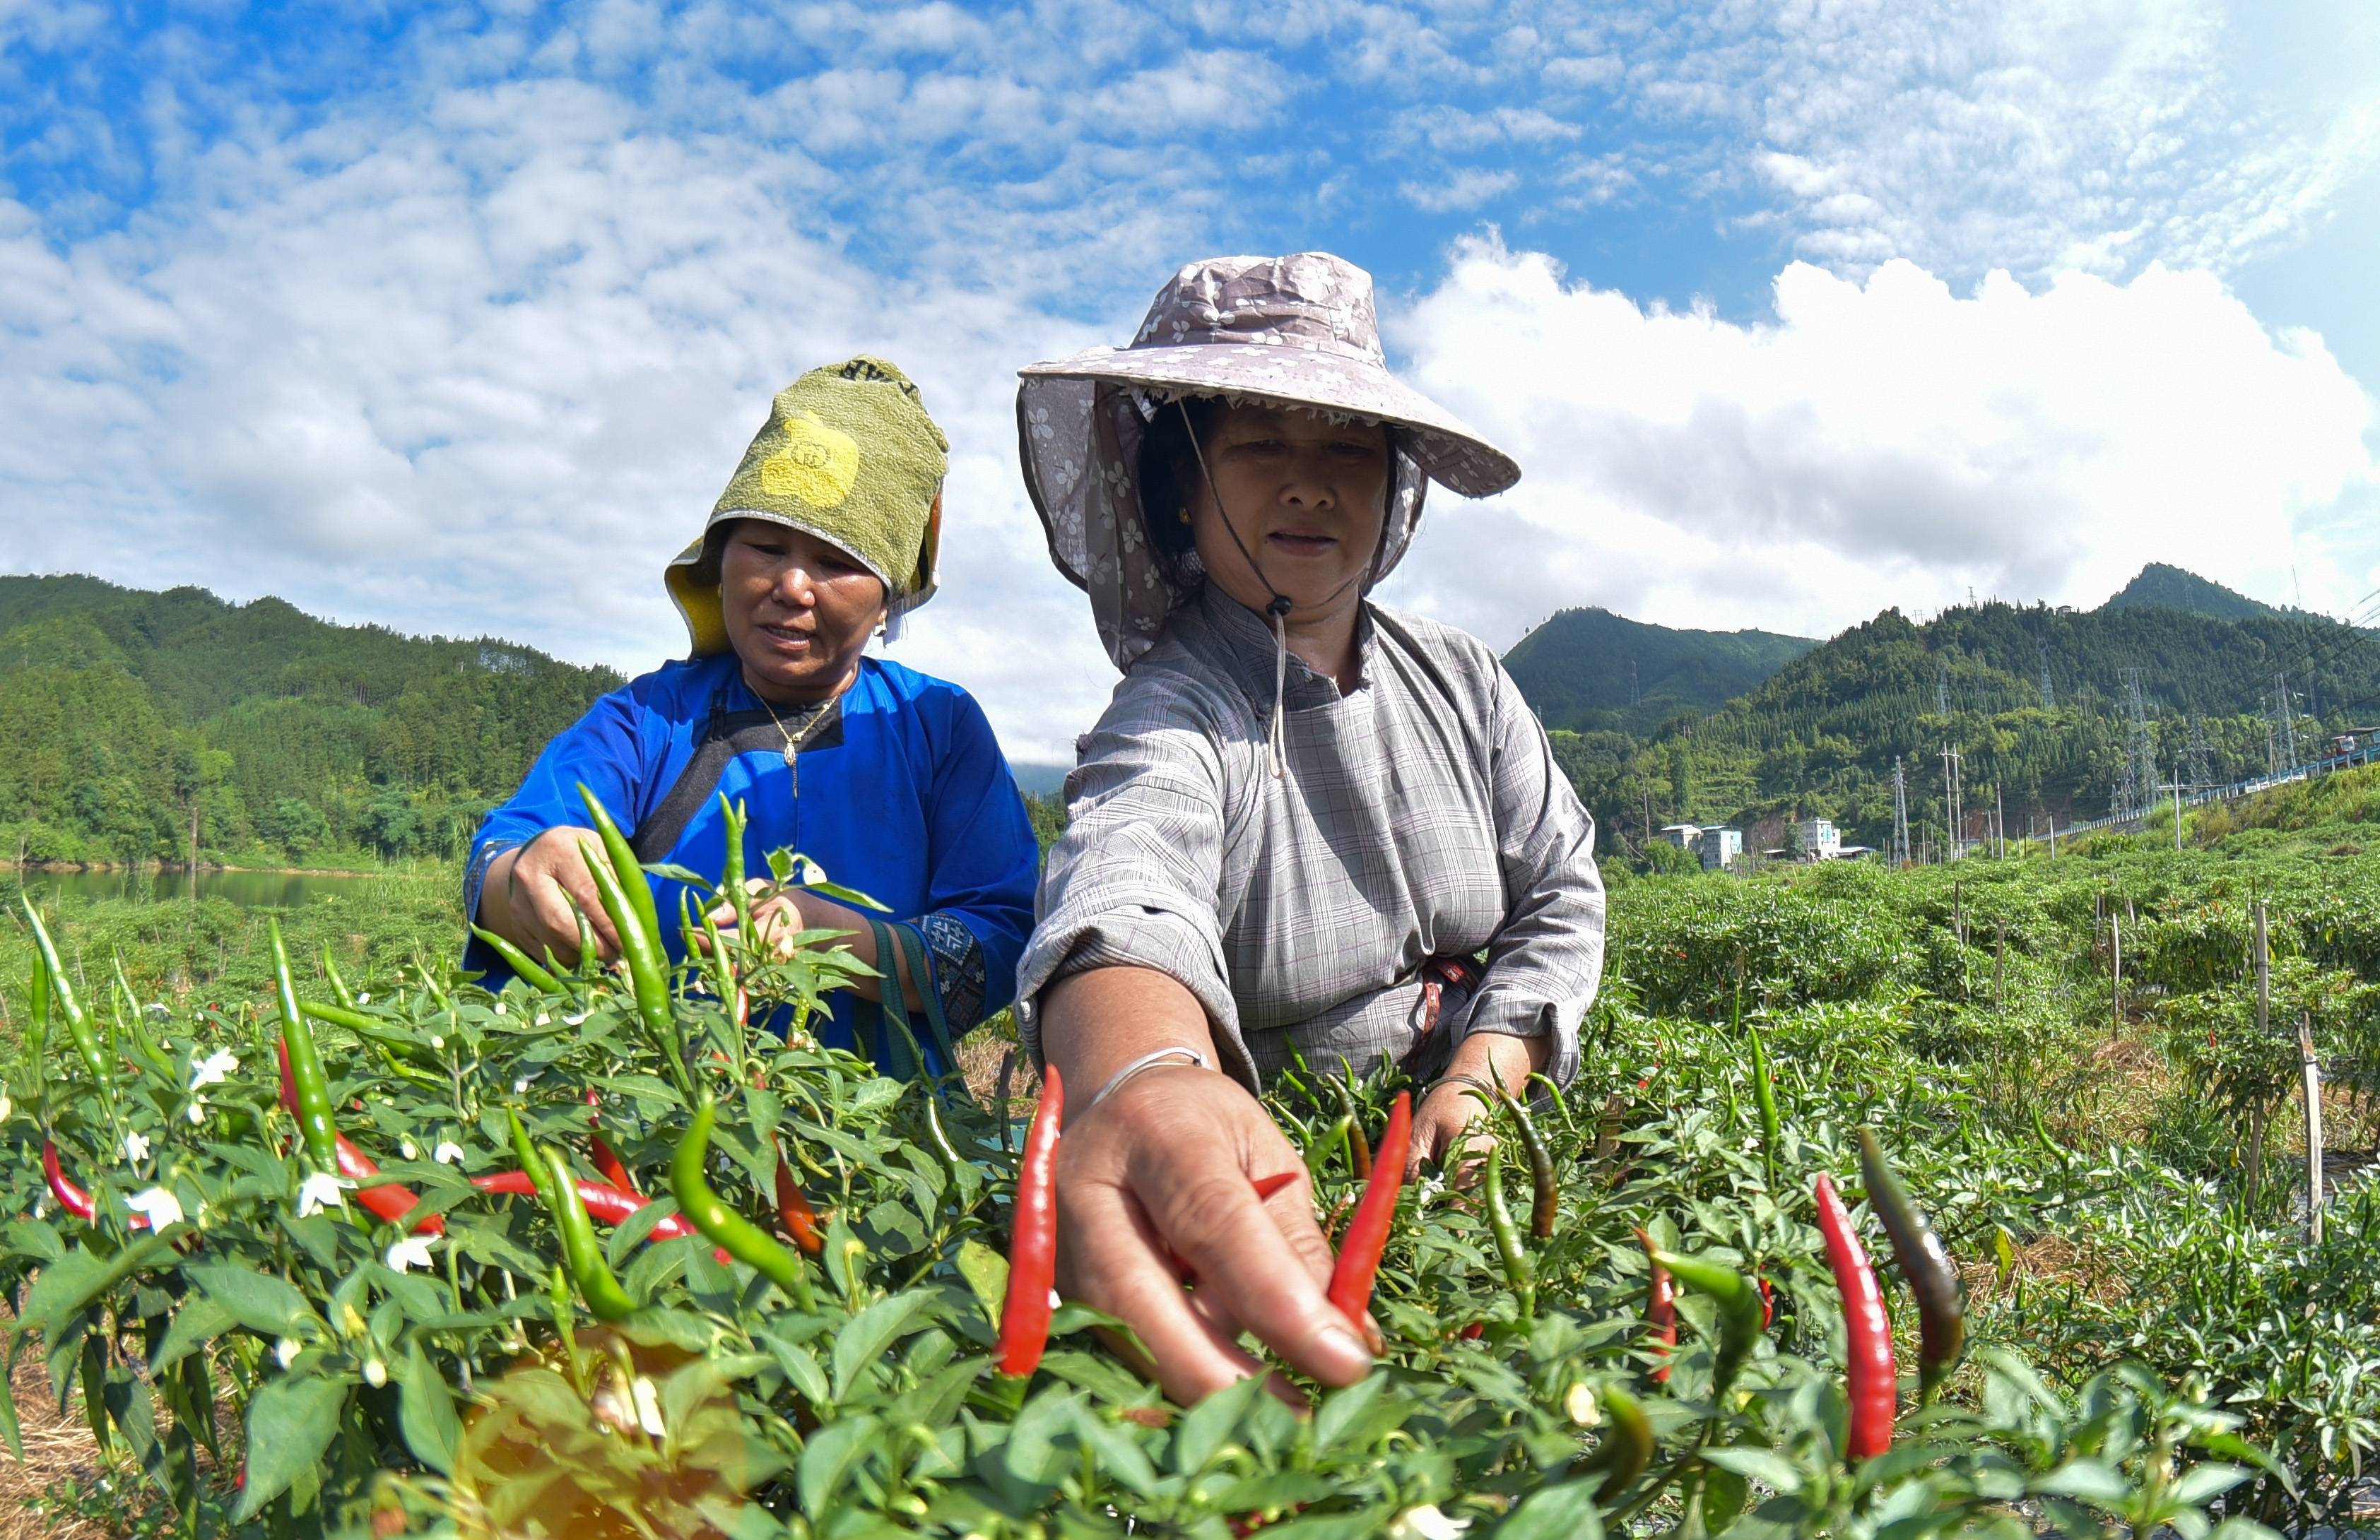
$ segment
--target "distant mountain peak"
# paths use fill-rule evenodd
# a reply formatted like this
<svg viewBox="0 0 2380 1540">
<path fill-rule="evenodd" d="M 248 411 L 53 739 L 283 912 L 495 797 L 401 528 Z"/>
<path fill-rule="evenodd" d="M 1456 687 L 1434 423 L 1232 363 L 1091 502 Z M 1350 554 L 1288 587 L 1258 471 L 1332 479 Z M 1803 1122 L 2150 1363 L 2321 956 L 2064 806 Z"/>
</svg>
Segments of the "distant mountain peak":
<svg viewBox="0 0 2380 1540">
<path fill-rule="evenodd" d="M 2155 607 L 2176 610 L 2210 618 L 2231 621 L 2279 615 L 2279 611 L 2181 568 L 2163 563 L 2151 563 L 2101 607 L 2107 610 Z"/>
</svg>

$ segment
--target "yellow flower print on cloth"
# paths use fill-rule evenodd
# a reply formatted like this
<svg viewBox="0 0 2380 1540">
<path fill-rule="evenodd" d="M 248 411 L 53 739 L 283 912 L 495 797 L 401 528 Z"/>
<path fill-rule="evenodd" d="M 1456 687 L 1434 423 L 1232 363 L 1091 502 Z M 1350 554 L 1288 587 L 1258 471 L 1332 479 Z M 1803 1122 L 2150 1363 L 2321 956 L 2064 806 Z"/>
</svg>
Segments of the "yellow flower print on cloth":
<svg viewBox="0 0 2380 1540">
<path fill-rule="evenodd" d="M 759 469 L 761 486 L 771 496 L 794 496 L 816 508 L 830 509 L 840 505 L 849 495 L 859 474 L 862 451 L 851 435 L 820 421 L 814 413 L 804 411 L 783 424 L 784 445 L 761 460 Z"/>
</svg>

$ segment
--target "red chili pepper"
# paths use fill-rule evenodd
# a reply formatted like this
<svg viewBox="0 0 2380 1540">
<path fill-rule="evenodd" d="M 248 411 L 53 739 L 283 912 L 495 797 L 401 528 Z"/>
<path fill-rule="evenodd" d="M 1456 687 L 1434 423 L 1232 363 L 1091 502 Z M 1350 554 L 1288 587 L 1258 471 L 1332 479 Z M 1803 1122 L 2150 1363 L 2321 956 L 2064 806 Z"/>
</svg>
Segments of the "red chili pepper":
<svg viewBox="0 0 2380 1540">
<path fill-rule="evenodd" d="M 600 1094 L 590 1086 L 586 1093 L 586 1101 L 589 1109 L 591 1162 L 607 1182 L 619 1188 L 633 1191 L 635 1184 L 624 1162 L 600 1133 Z"/>
<path fill-rule="evenodd" d="M 1328 1291 L 1329 1297 L 1359 1333 L 1368 1333 L 1366 1319 L 1379 1261 L 1389 1239 L 1409 1155 L 1411 1125 L 1411 1093 L 1402 1090 L 1392 1105 L 1374 1160 L 1373 1169 L 1348 1227 Z"/>
<path fill-rule="evenodd" d="M 1478 1340 L 1484 1336 L 1484 1321 L 1474 1320 L 1463 1328 L 1460 1335 L 1464 1340 Z"/>
<path fill-rule="evenodd" d="M 996 1361 L 1002 1375 L 1019 1378 L 1030 1376 L 1040 1363 L 1052 1315 L 1057 1215 L 1054 1198 L 1054 1166 L 1063 1104 L 1062 1081 L 1054 1064 L 1046 1067 L 1040 1100 L 1028 1131 L 1019 1170 L 1009 1274 L 999 1330 Z"/>
<path fill-rule="evenodd" d="M 356 1198 L 369 1212 L 384 1220 L 400 1223 L 422 1200 L 406 1187 L 390 1183 L 372 1186 L 359 1186 Z M 361 1183 L 379 1176 L 379 1166 L 342 1134 L 334 1134 L 334 1161 L 338 1176 Z M 275 1044 L 279 1061 L 282 1102 L 285 1109 L 295 1114 L 298 1102 L 286 1044 Z M 412 1230 L 441 1237 L 445 1231 L 443 1216 L 432 1213 L 413 1223 Z"/>
<path fill-rule="evenodd" d="M 1764 1278 L 1755 1279 L 1762 1300 L 1762 1329 L 1767 1330 L 1772 1326 L 1774 1318 L 1774 1291 L 1769 1281 Z"/>
<path fill-rule="evenodd" d="M 1668 1360 L 1679 1340 L 1674 1280 L 1666 1267 L 1650 1258 L 1656 1244 L 1641 1228 L 1635 1233 L 1647 1254 L 1650 1271 L 1646 1316 L 1651 1338 L 1661 1362 L 1650 1376 L 1655 1383 L 1668 1383 L 1671 1372 Z"/>
<path fill-rule="evenodd" d="M 1896 1413 L 1897 1379 L 1890 1327 L 1879 1287 L 1849 1216 L 1827 1173 L 1820 1172 L 1815 1182 L 1818 1220 L 1842 1304 L 1847 1333 L 1847 1372 L 1850 1420 L 1846 1454 L 1852 1461 L 1881 1455 L 1890 1447 Z"/>
<path fill-rule="evenodd" d="M 778 1142 L 779 1156 L 773 1179 L 781 1227 L 805 1254 L 814 1256 L 823 1254 L 824 1239 L 813 1211 L 781 1138 Z"/>
<path fill-rule="evenodd" d="M 49 1190 L 60 1207 L 76 1218 L 88 1221 L 95 1220 L 96 1207 L 90 1194 L 65 1175 L 55 1142 L 45 1140 L 42 1148 L 43 1169 Z M 136 1229 L 146 1224 L 145 1216 L 135 1215 L 132 1221 Z"/>
</svg>

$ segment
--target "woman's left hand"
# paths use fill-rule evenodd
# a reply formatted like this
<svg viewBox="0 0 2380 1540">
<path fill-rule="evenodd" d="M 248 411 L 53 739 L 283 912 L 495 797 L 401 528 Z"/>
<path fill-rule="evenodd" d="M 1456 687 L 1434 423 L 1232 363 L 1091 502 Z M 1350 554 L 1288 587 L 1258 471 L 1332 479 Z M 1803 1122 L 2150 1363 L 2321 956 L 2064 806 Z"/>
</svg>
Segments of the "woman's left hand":
<svg viewBox="0 0 2380 1540">
<path fill-rule="evenodd" d="M 1524 1038 L 1484 1031 L 1467 1037 L 1458 1046 L 1446 1073 L 1416 1109 L 1407 1175 L 1417 1175 L 1425 1158 L 1445 1164 L 1453 1151 L 1482 1155 L 1494 1142 L 1491 1134 L 1467 1134 L 1472 1123 L 1488 1110 L 1492 1094 L 1482 1087 L 1498 1086 L 1524 1100 L 1528 1075 L 1541 1071 L 1550 1056 L 1552 1042 L 1549 1037 Z"/>
<path fill-rule="evenodd" d="M 832 940 L 855 943 L 870 940 L 868 928 L 856 911 L 800 887 L 780 890 L 774 895 L 752 906 L 751 915 L 758 942 L 779 956 L 789 956 L 796 948 L 795 937 L 806 931 L 829 930 L 843 933 Z M 722 903 L 711 911 L 709 917 L 725 938 L 735 936 L 737 917 L 734 905 Z M 770 885 L 754 879 L 747 886 L 756 891 L 766 891 Z M 873 964 L 871 940 L 866 960 Z M 697 937 L 698 942 L 707 946 L 707 938 Z"/>
</svg>

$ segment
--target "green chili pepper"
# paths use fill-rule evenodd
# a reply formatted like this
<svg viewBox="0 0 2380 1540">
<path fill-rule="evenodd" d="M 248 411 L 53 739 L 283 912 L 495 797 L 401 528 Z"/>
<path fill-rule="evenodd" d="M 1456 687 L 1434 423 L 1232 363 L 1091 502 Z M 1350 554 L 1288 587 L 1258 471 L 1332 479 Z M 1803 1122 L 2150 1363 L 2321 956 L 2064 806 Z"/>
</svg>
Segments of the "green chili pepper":
<svg viewBox="0 0 2380 1540">
<path fill-rule="evenodd" d="M 282 1040 L 286 1052 L 296 1103 L 295 1113 L 307 1155 L 320 1173 L 336 1174 L 339 1169 L 336 1155 L 337 1139 L 328 1079 L 309 1024 L 298 1002 L 286 951 L 276 918 L 268 921 L 268 933 L 282 1020 Z"/>
<path fill-rule="evenodd" d="M 1502 1146 L 1492 1146 L 1487 1155 L 1484 1181 L 1484 1199 L 1492 1234 L 1509 1283 L 1516 1295 L 1521 1318 L 1525 1321 L 1535 1318 L 1536 1291 L 1533 1262 L 1523 1244 L 1519 1231 L 1506 1205 L 1503 1182 Z"/>
<path fill-rule="evenodd" d="M 607 1323 L 624 1320 L 636 1313 L 637 1307 L 605 1261 L 574 1173 L 559 1152 L 539 1149 L 530 1140 L 516 1112 L 507 1110 L 515 1151 L 553 1220 L 563 1247 L 565 1267 L 592 1315 Z"/>
<path fill-rule="evenodd" d="M 341 1006 L 352 1010 L 357 1004 L 354 997 L 336 966 L 330 942 L 324 941 L 321 954 L 321 964 L 324 977 Z"/>
<path fill-rule="evenodd" d="M 51 1012 L 51 994 L 48 972 L 42 960 L 37 956 L 30 969 L 29 1019 L 24 1039 L 30 1063 L 34 1067 L 37 1080 L 46 1045 L 47 1032 Z"/>
<path fill-rule="evenodd" d="M 1525 1104 L 1500 1086 L 1500 1096 L 1515 1122 L 1530 1168 L 1532 1186 L 1531 1234 L 1540 1243 L 1552 1237 L 1558 1214 L 1559 1197 L 1555 1169 L 1551 1155 Z"/>
<path fill-rule="evenodd" d="M 1686 1287 L 1711 1298 L 1718 1308 L 1721 1336 L 1714 1357 L 1712 1393 L 1714 1401 L 1732 1383 L 1760 1334 L 1762 1304 L 1756 1286 L 1731 1268 L 1697 1258 L 1682 1256 L 1656 1248 L 1649 1252 L 1651 1259 Z"/>
<path fill-rule="evenodd" d="M 722 813 L 724 853 L 721 886 L 736 916 L 736 928 L 740 941 L 749 945 L 752 936 L 744 843 L 747 820 L 742 803 L 730 803 L 724 793 L 717 794 Z"/>
<path fill-rule="evenodd" d="M 41 965 L 44 971 L 57 1014 L 63 1016 L 78 1051 L 93 1080 L 103 1086 L 113 1085 L 109 1060 L 93 1026 L 76 996 L 56 949 L 30 897 L 22 902 L 31 927 Z"/>
<path fill-rule="evenodd" d="M 1310 1173 L 1318 1176 L 1325 1168 L 1334 1151 L 1348 1148 L 1354 1123 L 1353 1115 L 1342 1115 L 1320 1137 L 1311 1140 L 1305 1150 L 1305 1161 Z"/>
<path fill-rule="evenodd" d="M 1780 1134 L 1780 1122 L 1764 1037 L 1757 1026 L 1749 1030 L 1751 1049 L 1753 1088 L 1760 1121 L 1765 1183 L 1772 1193 L 1776 1190 L 1776 1155 Z"/>
<path fill-rule="evenodd" d="M 640 1018 L 656 1049 L 665 1057 L 681 1090 L 690 1097 L 694 1089 L 685 1068 L 685 1055 L 670 998 L 665 958 L 656 931 L 649 928 L 620 883 L 603 863 L 596 859 L 593 848 L 581 844 L 604 909 L 618 934 Z"/>
<path fill-rule="evenodd" d="M 716 1114 L 715 1103 L 705 1097 L 695 1116 L 692 1125 L 672 1158 L 671 1188 L 686 1219 L 735 1259 L 747 1263 L 786 1291 L 797 1309 L 807 1315 L 818 1312 L 804 1260 L 729 1207 L 707 1182 L 703 1167 Z"/>
<path fill-rule="evenodd" d="M 553 996 L 563 996 L 567 991 L 550 972 L 532 961 L 515 945 L 502 937 L 480 926 L 474 925 L 469 928 L 472 934 L 487 944 L 519 979 L 540 994 Z"/>
<path fill-rule="evenodd" d="M 1640 1402 L 1624 1388 L 1614 1384 L 1602 1390 L 1599 1399 L 1607 1425 L 1601 1445 L 1578 1467 L 1583 1471 L 1605 1470 L 1609 1473 L 1595 1495 L 1598 1500 L 1609 1500 L 1632 1484 L 1649 1465 L 1655 1448 L 1651 1425 Z"/>
<path fill-rule="evenodd" d="M 1920 1401 L 1930 1400 L 1956 1365 L 1963 1346 L 1963 1310 L 1956 1271 L 1938 1235 L 1887 1163 L 1872 1129 L 1859 1129 L 1863 1177 L 1870 1203 L 1894 1245 L 1896 1260 L 1917 1302 L 1920 1317 Z"/>
<path fill-rule="evenodd" d="M 577 972 L 580 976 L 593 976 L 601 968 L 600 944 L 594 934 L 589 918 L 575 898 L 565 891 L 564 897 L 571 911 L 576 923 L 578 938 L 578 959 Z"/>
<path fill-rule="evenodd" d="M 647 937 L 658 943 L 662 932 L 651 888 L 629 843 L 595 794 L 581 782 L 577 789 L 597 831 L 609 863 Z"/>
</svg>

